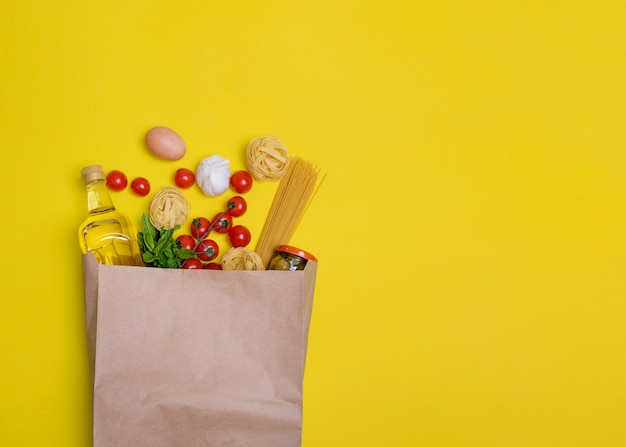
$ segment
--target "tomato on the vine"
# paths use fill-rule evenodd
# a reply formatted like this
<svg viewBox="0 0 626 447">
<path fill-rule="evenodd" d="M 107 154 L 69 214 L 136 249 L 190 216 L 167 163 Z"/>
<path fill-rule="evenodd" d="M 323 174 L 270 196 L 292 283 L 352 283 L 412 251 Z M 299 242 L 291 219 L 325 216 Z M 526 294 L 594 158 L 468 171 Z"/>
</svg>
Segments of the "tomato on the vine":
<svg viewBox="0 0 626 447">
<path fill-rule="evenodd" d="M 209 262 L 205 264 L 204 263 L 204 268 L 208 270 L 223 270 L 222 266 L 223 265 L 218 262 Z"/>
<path fill-rule="evenodd" d="M 185 260 L 183 264 L 182 263 L 182 268 L 187 269 L 202 269 L 203 265 L 201 261 L 195 258 L 192 258 Z"/>
<path fill-rule="evenodd" d="M 216 270 L 223 270 L 222 265 L 216 262 L 210 262 L 205 264 L 204 265 L 203 269 Z"/>
<path fill-rule="evenodd" d="M 190 226 L 190 231 L 192 236 L 197 239 L 203 239 L 209 234 L 210 230 L 211 222 L 207 219 L 203 217 L 194 218 Z"/>
<path fill-rule="evenodd" d="M 150 190 L 150 183 L 146 178 L 142 177 L 138 177 L 133 180 L 131 184 L 131 188 L 135 194 L 141 196 L 145 196 L 149 194 Z"/>
<path fill-rule="evenodd" d="M 180 247 L 185 249 L 192 250 L 193 252 L 196 242 L 196 240 L 190 235 L 185 234 L 177 237 L 176 241 L 180 244 Z"/>
<path fill-rule="evenodd" d="M 181 168 L 176 171 L 174 180 L 176 185 L 181 188 L 190 188 L 194 184 L 195 180 L 195 174 L 190 170 L 186 168 Z"/>
<path fill-rule="evenodd" d="M 114 191 L 121 191 L 125 189 L 128 184 L 128 180 L 125 174 L 118 170 L 112 170 L 107 174 L 106 179 L 106 183 L 109 188 Z"/>
<path fill-rule="evenodd" d="M 212 228 L 218 233 L 224 234 L 229 232 L 232 227 L 232 218 L 230 214 L 224 213 L 218 213 L 213 219 Z"/>
<path fill-rule="evenodd" d="M 230 178 L 230 184 L 233 190 L 240 194 L 248 192 L 252 188 L 253 182 L 251 175 L 247 171 L 243 170 L 239 170 L 232 174 Z"/>
<path fill-rule="evenodd" d="M 219 253 L 219 249 L 218 244 L 214 241 L 209 239 L 205 239 L 199 242 L 195 250 L 197 257 L 201 260 L 206 261 L 210 261 L 216 258 Z"/>
<path fill-rule="evenodd" d="M 229 240 L 233 247 L 245 247 L 250 243 L 251 239 L 251 234 L 247 227 L 240 225 L 236 225 L 231 228 L 228 234 Z"/>
<path fill-rule="evenodd" d="M 227 210 L 226 212 L 230 215 L 234 217 L 238 217 L 242 215 L 246 212 L 247 208 L 247 202 L 243 197 L 239 196 L 235 196 L 228 200 L 227 206 Z"/>
</svg>

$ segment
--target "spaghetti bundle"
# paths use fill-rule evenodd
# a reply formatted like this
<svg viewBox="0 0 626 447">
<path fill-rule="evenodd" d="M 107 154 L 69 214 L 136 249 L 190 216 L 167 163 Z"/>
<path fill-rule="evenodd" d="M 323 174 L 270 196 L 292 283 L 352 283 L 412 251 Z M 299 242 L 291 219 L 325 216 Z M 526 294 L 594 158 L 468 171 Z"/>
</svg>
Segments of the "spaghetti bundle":
<svg viewBox="0 0 626 447">
<path fill-rule="evenodd" d="M 281 179 L 285 174 L 289 166 L 290 160 L 288 149 L 279 138 L 269 136 L 267 137 L 261 137 L 251 140 L 246 150 L 246 165 L 248 170 L 256 181 L 265 181 L 267 180 L 276 181 Z"/>
<path fill-rule="evenodd" d="M 165 229 L 170 229 L 177 225 L 183 225 L 186 221 L 189 213 L 190 205 L 182 192 L 175 188 L 171 187 L 165 187 L 156 193 L 152 200 L 149 212 L 152 225 L 158 230 Z"/>
<path fill-rule="evenodd" d="M 221 264 L 224 270 L 264 270 L 264 266 L 259 255 L 255 252 L 243 247 L 233 247 L 223 255 Z"/>
<path fill-rule="evenodd" d="M 318 168 L 309 162 L 297 157 L 292 157 L 288 168 L 278 187 L 264 226 L 257 242 L 256 251 L 260 256 L 265 267 L 267 267 L 277 246 L 289 243 L 292 236 L 317 188 L 319 172 Z"/>
</svg>

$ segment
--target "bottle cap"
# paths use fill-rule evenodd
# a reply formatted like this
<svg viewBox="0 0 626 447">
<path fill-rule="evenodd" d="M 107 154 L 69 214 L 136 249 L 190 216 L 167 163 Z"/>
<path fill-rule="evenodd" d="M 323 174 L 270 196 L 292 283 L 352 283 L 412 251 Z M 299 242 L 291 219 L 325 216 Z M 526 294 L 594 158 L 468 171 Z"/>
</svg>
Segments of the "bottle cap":
<svg viewBox="0 0 626 447">
<path fill-rule="evenodd" d="M 82 176 L 85 184 L 87 184 L 95 180 L 103 180 L 106 178 L 102 166 L 95 164 L 97 165 L 92 165 L 84 167 L 81 171 Z"/>
<path fill-rule="evenodd" d="M 317 258 L 310 253 L 295 247 L 287 245 L 281 245 L 276 248 L 276 252 L 282 252 L 287 253 L 298 256 L 307 260 L 311 260 L 312 261 L 317 262 Z"/>
</svg>

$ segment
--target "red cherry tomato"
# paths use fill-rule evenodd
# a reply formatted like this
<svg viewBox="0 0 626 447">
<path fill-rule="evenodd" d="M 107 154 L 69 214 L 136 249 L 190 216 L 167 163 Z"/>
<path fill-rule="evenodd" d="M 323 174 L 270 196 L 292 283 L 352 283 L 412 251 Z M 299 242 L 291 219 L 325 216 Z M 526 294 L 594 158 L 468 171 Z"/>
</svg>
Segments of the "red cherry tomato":
<svg viewBox="0 0 626 447">
<path fill-rule="evenodd" d="M 206 237 L 210 231 L 209 231 L 211 224 L 209 220 L 203 217 L 198 218 L 194 218 L 190 226 L 190 231 L 192 236 L 197 239 L 202 239 Z"/>
<path fill-rule="evenodd" d="M 240 170 L 232 174 L 230 180 L 230 185 L 234 191 L 240 194 L 246 193 L 251 189 L 253 184 L 253 180 L 251 176 L 248 172 L 244 170 Z"/>
<path fill-rule="evenodd" d="M 174 180 L 176 185 L 181 188 L 186 188 L 184 189 L 190 188 L 194 184 L 195 180 L 195 174 L 190 170 L 186 168 L 181 168 L 176 171 Z"/>
<path fill-rule="evenodd" d="M 214 262 L 209 262 L 204 265 L 204 269 L 215 270 L 223 270 L 221 264 Z"/>
<path fill-rule="evenodd" d="M 213 219 L 212 228 L 218 233 L 224 234 L 229 232 L 232 227 L 232 218 L 230 214 L 224 213 L 218 213 Z"/>
<path fill-rule="evenodd" d="M 200 260 L 205 261 L 210 261 L 216 258 L 219 253 L 219 249 L 218 245 L 215 241 L 208 239 L 203 239 L 198 245 L 195 250 L 197 256 Z"/>
<path fill-rule="evenodd" d="M 127 186 L 128 182 L 126 175 L 122 172 L 118 170 L 112 170 L 107 174 L 106 179 L 106 183 L 109 188 L 114 191 L 120 191 L 124 190 Z"/>
<path fill-rule="evenodd" d="M 227 213 L 233 217 L 238 217 L 242 215 L 246 212 L 247 208 L 247 202 L 243 197 L 239 196 L 235 196 L 228 200 L 227 209 Z"/>
<path fill-rule="evenodd" d="M 229 240 L 233 247 L 245 247 L 250 243 L 251 237 L 250 230 L 249 232 L 248 228 L 242 225 L 236 225 L 231 228 L 228 234 Z"/>
<path fill-rule="evenodd" d="M 176 241 L 179 242 L 181 248 L 184 248 L 193 251 L 196 243 L 196 240 L 191 235 L 187 235 L 185 234 L 186 235 L 181 235 L 177 237 Z"/>
<path fill-rule="evenodd" d="M 138 177 L 133 180 L 131 184 L 131 188 L 134 193 L 140 196 L 147 196 L 150 192 L 150 183 L 146 178 L 142 177 Z"/>
<path fill-rule="evenodd" d="M 203 267 L 202 263 L 197 259 L 193 258 L 184 261 L 182 268 L 187 269 L 202 269 Z"/>
</svg>

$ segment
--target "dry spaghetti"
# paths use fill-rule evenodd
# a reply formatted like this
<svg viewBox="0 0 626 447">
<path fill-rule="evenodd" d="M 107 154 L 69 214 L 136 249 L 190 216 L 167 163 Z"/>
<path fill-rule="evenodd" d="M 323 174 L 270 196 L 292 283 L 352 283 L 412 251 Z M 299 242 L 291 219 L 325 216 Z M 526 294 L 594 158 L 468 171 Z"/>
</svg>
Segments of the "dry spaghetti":
<svg viewBox="0 0 626 447">
<path fill-rule="evenodd" d="M 286 173 L 278 187 L 264 226 L 257 242 L 256 251 L 262 259 L 264 267 L 268 266 L 275 249 L 278 245 L 288 244 L 318 186 L 318 178 L 319 172 L 318 168 L 309 162 L 297 157 L 293 157 Z"/>
<path fill-rule="evenodd" d="M 184 195 L 178 189 L 171 187 L 165 187 L 158 191 L 154 196 L 151 202 L 150 211 L 150 221 L 157 230 L 174 228 L 177 225 L 184 225 L 188 217 L 190 205 Z"/>
</svg>

